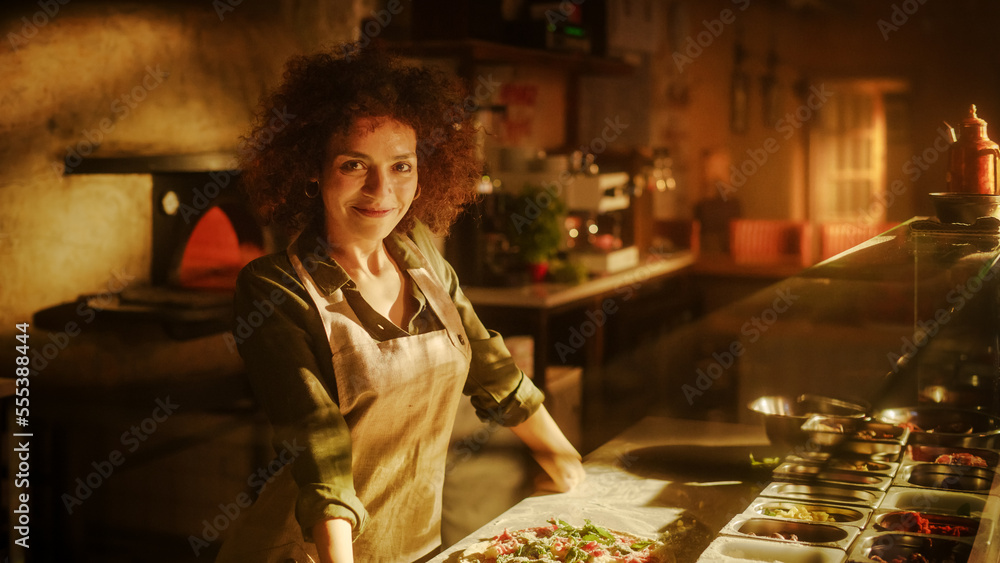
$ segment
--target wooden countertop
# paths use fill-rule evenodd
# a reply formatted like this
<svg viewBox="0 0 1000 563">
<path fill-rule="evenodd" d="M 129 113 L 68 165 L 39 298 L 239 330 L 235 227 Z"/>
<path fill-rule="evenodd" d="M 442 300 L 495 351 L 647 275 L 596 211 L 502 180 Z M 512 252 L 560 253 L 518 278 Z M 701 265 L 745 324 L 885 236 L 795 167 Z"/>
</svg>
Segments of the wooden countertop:
<svg viewBox="0 0 1000 563">
<path fill-rule="evenodd" d="M 513 287 L 486 287 L 474 286 L 462 287 L 463 291 L 473 304 L 479 306 L 519 307 L 523 308 L 544 309 L 556 308 L 619 289 L 631 285 L 679 272 L 695 263 L 695 256 L 688 251 L 661 257 L 651 256 L 642 265 L 623 271 L 596 278 L 577 284 L 553 283 L 542 283 Z"/>
</svg>

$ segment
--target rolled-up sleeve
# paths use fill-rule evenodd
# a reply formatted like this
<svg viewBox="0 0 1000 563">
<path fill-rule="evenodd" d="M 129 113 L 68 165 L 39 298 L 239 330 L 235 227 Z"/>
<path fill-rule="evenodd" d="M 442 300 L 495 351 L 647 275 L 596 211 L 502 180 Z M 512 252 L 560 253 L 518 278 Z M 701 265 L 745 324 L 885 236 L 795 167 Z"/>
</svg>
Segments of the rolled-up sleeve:
<svg viewBox="0 0 1000 563">
<path fill-rule="evenodd" d="M 413 231 L 413 240 L 425 255 L 431 267 L 449 293 L 460 315 L 472 349 L 472 359 L 469 374 L 463 392 L 469 396 L 479 418 L 485 421 L 494 421 L 507 427 L 521 423 L 537 410 L 543 401 L 544 395 L 516 365 L 500 334 L 485 327 L 476 313 L 472 304 L 461 289 L 457 275 L 452 267 L 437 250 L 427 228 L 419 224 Z"/>
<path fill-rule="evenodd" d="M 333 382 L 329 348 L 321 320 L 284 255 L 274 255 L 256 260 L 243 269 L 238 279 L 234 302 L 235 312 L 234 335 L 255 396 L 262 405 L 274 430 L 274 448 L 281 460 L 293 456 L 292 473 L 299 489 L 296 505 L 296 517 L 304 536 L 310 540 L 313 526 L 327 519 L 340 518 L 351 521 L 355 536 L 364 528 L 368 515 L 355 493 L 352 473 L 350 432 L 335 400 L 336 389 L 324 382 Z"/>
</svg>

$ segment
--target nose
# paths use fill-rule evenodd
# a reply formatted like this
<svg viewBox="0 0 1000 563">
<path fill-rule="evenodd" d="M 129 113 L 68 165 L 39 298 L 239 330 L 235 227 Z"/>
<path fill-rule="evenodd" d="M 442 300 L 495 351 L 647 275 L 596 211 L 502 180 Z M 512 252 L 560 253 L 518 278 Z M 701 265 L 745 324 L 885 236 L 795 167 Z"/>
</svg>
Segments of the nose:
<svg viewBox="0 0 1000 563">
<path fill-rule="evenodd" d="M 381 196 L 391 191 L 391 183 L 389 178 L 387 172 L 379 167 L 371 167 L 366 176 L 365 186 L 365 191 L 377 199 Z"/>
</svg>

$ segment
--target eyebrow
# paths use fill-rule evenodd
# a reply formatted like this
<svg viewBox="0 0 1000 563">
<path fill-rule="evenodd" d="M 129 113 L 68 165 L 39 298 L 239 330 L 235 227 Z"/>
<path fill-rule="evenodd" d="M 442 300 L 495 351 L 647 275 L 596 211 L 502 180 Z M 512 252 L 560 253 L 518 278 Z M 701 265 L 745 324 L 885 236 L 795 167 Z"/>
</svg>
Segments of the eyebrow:
<svg viewBox="0 0 1000 563">
<path fill-rule="evenodd" d="M 367 154 L 353 151 L 345 151 L 340 153 L 336 156 L 340 156 L 354 158 L 362 158 L 367 159 L 371 157 Z M 407 152 L 391 157 L 391 160 L 400 160 L 413 158 L 417 157 L 415 152 Z"/>
</svg>

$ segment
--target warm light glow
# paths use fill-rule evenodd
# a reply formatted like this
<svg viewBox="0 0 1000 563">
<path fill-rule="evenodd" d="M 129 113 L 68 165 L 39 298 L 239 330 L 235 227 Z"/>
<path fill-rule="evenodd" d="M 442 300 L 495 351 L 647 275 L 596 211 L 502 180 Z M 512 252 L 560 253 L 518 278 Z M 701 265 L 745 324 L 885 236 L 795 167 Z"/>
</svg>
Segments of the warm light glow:
<svg viewBox="0 0 1000 563">
<path fill-rule="evenodd" d="M 595 223 L 591 223 L 588 227 L 588 232 L 591 234 L 597 234 L 599 230 L 597 224 Z"/>
<path fill-rule="evenodd" d="M 214 207 L 205 213 L 194 229 L 186 245 L 179 272 L 180 284 L 185 287 L 209 289 L 226 289 L 234 287 L 237 274 L 247 262 L 262 255 L 263 251 L 254 245 L 245 244 L 241 245 L 237 235 L 227 215 L 219 207 Z"/>
</svg>

